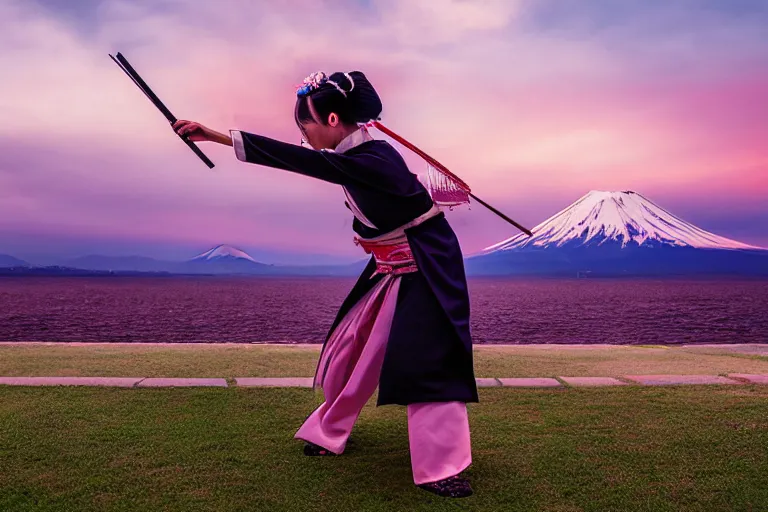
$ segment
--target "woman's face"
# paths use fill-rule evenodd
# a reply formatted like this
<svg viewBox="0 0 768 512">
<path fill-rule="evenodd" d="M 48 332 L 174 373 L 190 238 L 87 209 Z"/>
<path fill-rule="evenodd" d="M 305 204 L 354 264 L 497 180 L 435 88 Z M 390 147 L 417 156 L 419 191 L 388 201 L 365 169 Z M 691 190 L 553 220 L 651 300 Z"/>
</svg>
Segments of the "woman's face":
<svg viewBox="0 0 768 512">
<path fill-rule="evenodd" d="M 317 150 L 324 149 L 332 149 L 336 147 L 338 140 L 337 128 L 326 124 L 322 124 L 312 121 L 306 121 L 301 123 L 299 127 L 304 140 L 313 148 Z"/>
<path fill-rule="evenodd" d="M 327 119 L 321 122 L 320 117 L 315 108 L 311 97 L 307 97 L 307 106 L 313 119 L 301 121 L 299 128 L 302 133 L 303 139 L 313 148 L 317 150 L 335 148 L 343 137 L 343 131 L 337 114 L 333 113 L 329 114 Z"/>
</svg>

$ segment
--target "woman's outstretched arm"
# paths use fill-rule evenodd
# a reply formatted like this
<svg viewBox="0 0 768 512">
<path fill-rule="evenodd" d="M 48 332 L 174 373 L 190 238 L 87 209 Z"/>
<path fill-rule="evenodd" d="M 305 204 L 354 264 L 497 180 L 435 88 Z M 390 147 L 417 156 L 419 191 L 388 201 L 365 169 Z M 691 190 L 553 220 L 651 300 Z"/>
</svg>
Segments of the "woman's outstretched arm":
<svg viewBox="0 0 768 512">
<path fill-rule="evenodd" d="M 182 120 L 178 120 L 173 126 L 174 130 L 181 136 L 186 135 L 191 141 L 195 142 L 210 141 L 225 145 L 232 146 L 233 142 L 231 137 L 194 122 Z"/>
<path fill-rule="evenodd" d="M 392 188 L 392 175 L 387 170 L 387 166 L 378 161 L 375 155 L 346 155 L 333 152 L 310 149 L 258 135 L 232 129 L 230 137 L 195 122 L 179 120 L 173 127 L 179 135 L 186 136 L 193 141 L 210 141 L 234 147 L 237 158 L 245 162 L 286 170 L 336 184 L 365 183 L 375 187 Z"/>
</svg>

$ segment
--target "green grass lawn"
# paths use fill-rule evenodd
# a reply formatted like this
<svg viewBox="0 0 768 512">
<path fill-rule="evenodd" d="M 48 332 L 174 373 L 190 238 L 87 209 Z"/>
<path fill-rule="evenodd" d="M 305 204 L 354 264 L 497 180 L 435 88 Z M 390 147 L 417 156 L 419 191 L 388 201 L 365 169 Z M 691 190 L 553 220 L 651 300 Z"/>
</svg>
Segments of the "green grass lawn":
<svg viewBox="0 0 768 512">
<path fill-rule="evenodd" d="M 64 344 L 0 345 L 0 376 L 110 376 L 163 377 L 312 377 L 320 349 L 316 346 L 204 345 L 189 345 L 163 346 L 120 344 L 112 345 L 72 345 Z M 477 347 L 475 351 L 475 370 L 478 377 L 615 376 L 630 374 L 674 373 L 679 374 L 768 373 L 768 356 L 743 354 L 720 348 L 686 347 L 589 346 L 580 348 L 529 346 Z"/>
<path fill-rule="evenodd" d="M 337 458 L 304 458 L 292 435 L 319 399 L 311 390 L 242 388 L 204 389 L 37 388 L 0 386 L 0 511 L 286 511 L 323 510 L 331 511 L 472 510 L 505 511 L 768 511 L 768 385 L 535 390 L 529 389 L 482 389 L 481 403 L 470 406 L 475 461 L 470 473 L 477 495 L 465 500 L 443 500 L 416 489 L 411 482 L 405 415 L 403 407 L 365 408 L 346 454 Z"/>
</svg>

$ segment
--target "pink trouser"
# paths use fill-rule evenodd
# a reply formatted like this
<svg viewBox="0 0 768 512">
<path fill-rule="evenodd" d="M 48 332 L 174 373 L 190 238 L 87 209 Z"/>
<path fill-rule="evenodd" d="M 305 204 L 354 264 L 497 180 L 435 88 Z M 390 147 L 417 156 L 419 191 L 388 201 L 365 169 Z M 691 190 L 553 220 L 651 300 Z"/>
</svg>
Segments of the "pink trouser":
<svg viewBox="0 0 768 512">
<path fill-rule="evenodd" d="M 350 310 L 328 340 L 319 364 L 316 382 L 322 386 L 325 400 L 310 416 L 296 433 L 295 437 L 315 444 L 337 454 L 342 454 L 359 413 L 377 388 L 396 303 L 401 278 L 390 275 L 386 277 Z M 471 464 L 470 432 L 466 404 L 462 402 L 413 403 L 407 407 L 411 460 L 414 481 L 417 485 L 441 480 L 459 474 Z"/>
</svg>

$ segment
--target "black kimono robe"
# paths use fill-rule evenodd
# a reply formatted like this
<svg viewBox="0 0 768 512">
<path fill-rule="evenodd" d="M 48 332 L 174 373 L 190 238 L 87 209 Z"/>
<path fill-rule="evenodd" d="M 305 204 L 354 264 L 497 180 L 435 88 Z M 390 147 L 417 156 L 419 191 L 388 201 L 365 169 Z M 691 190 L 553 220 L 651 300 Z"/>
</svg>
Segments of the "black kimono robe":
<svg viewBox="0 0 768 512">
<path fill-rule="evenodd" d="M 478 397 L 473 368 L 473 357 L 469 322 L 470 308 L 463 259 L 458 240 L 444 215 L 440 214 L 405 231 L 419 271 L 402 275 L 395 313 L 385 354 L 379 385 L 378 405 L 452 401 L 477 402 Z M 240 131 L 231 131 L 237 157 L 243 161 L 298 173 L 343 186 L 354 207 L 364 215 L 365 223 L 356 217 L 353 223 L 353 230 L 363 238 L 372 238 L 396 229 L 430 210 L 432 203 L 430 195 L 394 147 L 384 140 L 366 140 L 342 153 L 315 150 Z M 329 336 L 347 313 L 383 276 L 375 274 L 376 261 L 372 258 L 343 304 L 329 332 Z"/>
</svg>

